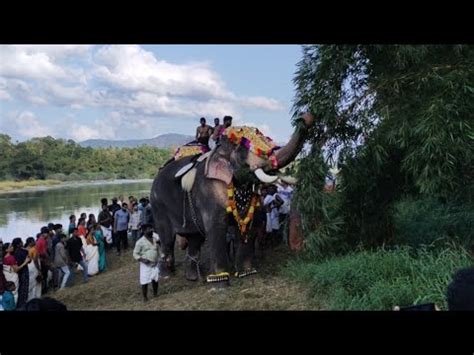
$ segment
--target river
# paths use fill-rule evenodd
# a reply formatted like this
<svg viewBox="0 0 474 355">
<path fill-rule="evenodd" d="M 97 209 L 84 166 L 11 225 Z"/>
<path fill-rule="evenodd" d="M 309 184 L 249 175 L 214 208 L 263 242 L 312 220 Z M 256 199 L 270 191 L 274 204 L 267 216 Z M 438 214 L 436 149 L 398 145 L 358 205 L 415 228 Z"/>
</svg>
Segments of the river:
<svg viewBox="0 0 474 355">
<path fill-rule="evenodd" d="M 96 218 L 100 210 L 100 200 L 105 197 L 109 199 L 110 205 L 112 197 L 123 195 L 127 201 L 130 195 L 137 197 L 149 196 L 152 183 L 152 180 L 119 180 L 115 181 L 104 181 L 88 183 L 79 183 L 27 190 L 11 193 L 0 194 L 0 237 L 5 242 L 10 241 L 16 237 L 20 237 L 24 240 L 29 236 L 35 237 L 42 226 L 46 225 L 50 222 L 63 224 L 63 229 L 67 229 L 70 214 L 75 214 L 78 219 L 82 212 L 95 214 Z"/>
</svg>

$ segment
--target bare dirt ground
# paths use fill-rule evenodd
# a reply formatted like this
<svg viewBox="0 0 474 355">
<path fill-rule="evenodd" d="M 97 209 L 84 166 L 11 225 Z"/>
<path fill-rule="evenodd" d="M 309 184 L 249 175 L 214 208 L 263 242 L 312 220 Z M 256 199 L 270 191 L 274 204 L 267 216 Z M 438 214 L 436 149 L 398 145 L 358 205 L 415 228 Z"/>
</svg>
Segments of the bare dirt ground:
<svg viewBox="0 0 474 355">
<path fill-rule="evenodd" d="M 231 286 L 222 289 L 213 287 L 200 281 L 193 282 L 187 281 L 184 277 L 184 267 L 180 262 L 184 256 L 182 251 L 176 250 L 177 267 L 175 275 L 167 280 L 160 280 L 158 297 L 152 298 L 151 284 L 149 288 L 149 302 L 143 302 L 138 278 L 139 270 L 138 263 L 134 261 L 130 250 L 118 258 L 113 251 L 107 253 L 108 271 L 90 278 L 88 284 L 82 284 L 81 274 L 76 274 L 76 282 L 74 286 L 48 295 L 65 303 L 69 310 L 316 310 L 320 307 L 308 298 L 308 290 L 300 284 L 295 283 L 281 275 L 281 268 L 291 256 L 285 246 L 280 246 L 274 250 L 266 252 L 265 260 L 260 263 L 258 274 L 249 276 L 241 279 L 231 278 Z"/>
</svg>

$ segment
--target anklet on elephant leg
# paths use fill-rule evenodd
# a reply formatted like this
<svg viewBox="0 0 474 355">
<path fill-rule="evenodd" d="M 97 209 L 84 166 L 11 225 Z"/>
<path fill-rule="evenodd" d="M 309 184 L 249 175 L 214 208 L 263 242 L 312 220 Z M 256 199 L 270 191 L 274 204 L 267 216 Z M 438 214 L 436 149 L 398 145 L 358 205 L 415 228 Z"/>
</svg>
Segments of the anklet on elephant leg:
<svg viewBox="0 0 474 355">
<path fill-rule="evenodd" d="M 220 272 L 222 273 L 208 275 L 206 281 L 209 283 L 216 282 L 229 281 L 229 273 L 227 272 Z"/>
<path fill-rule="evenodd" d="M 252 270 L 248 270 L 243 272 L 236 272 L 235 275 L 236 277 L 241 278 L 254 274 L 258 273 L 256 269 L 250 269 Z"/>
</svg>

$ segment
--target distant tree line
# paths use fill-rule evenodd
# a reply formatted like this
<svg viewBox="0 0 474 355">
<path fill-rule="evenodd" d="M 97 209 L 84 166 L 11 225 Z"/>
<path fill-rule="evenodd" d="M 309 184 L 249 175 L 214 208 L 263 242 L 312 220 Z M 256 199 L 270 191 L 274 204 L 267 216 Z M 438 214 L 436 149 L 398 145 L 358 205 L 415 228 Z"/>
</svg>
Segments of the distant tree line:
<svg viewBox="0 0 474 355">
<path fill-rule="evenodd" d="M 36 138 L 14 144 L 9 136 L 5 134 L 0 134 L 0 180 L 54 179 L 63 181 L 72 180 L 118 179 L 131 178 L 151 178 L 156 174 L 159 168 L 171 155 L 171 150 L 147 146 L 142 146 L 134 148 L 99 148 L 83 147 L 71 140 L 55 139 L 51 137 Z"/>
</svg>

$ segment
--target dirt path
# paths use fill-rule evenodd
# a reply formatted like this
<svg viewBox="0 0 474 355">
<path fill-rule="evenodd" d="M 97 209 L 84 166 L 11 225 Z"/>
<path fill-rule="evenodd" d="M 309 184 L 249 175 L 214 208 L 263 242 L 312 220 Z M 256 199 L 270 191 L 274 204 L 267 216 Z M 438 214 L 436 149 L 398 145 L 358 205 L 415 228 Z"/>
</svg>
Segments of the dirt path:
<svg viewBox="0 0 474 355">
<path fill-rule="evenodd" d="M 309 310 L 318 309 L 318 305 L 310 301 L 307 289 L 280 276 L 279 269 L 290 256 L 288 252 L 283 246 L 268 253 L 266 259 L 259 268 L 259 273 L 242 279 L 231 278 L 231 286 L 224 289 L 216 289 L 201 282 L 189 282 L 183 277 L 183 265 L 177 265 L 177 271 L 175 276 L 169 279 L 160 281 L 159 296 L 146 303 L 142 301 L 141 290 L 138 281 L 138 263 L 134 262 L 130 251 L 120 257 L 116 257 L 113 252 L 108 254 L 109 270 L 102 274 L 91 278 L 88 284 L 81 284 L 81 275 L 77 274 L 75 286 L 56 292 L 49 295 L 65 303 L 70 310 Z M 181 260 L 183 255 L 181 251 L 177 255 L 177 260 Z"/>
</svg>

